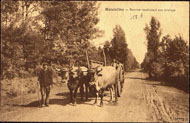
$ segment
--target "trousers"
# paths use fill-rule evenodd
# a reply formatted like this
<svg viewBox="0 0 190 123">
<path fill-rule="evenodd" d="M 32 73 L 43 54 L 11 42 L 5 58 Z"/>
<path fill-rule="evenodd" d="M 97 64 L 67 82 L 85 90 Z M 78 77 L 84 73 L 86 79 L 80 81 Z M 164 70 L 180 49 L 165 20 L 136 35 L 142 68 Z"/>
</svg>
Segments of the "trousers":
<svg viewBox="0 0 190 123">
<path fill-rule="evenodd" d="M 42 104 L 41 102 L 42 106 L 43 104 L 48 105 L 49 103 L 49 98 L 50 90 L 50 86 L 48 86 L 42 87 L 44 86 L 40 87 L 41 95 L 41 100 Z"/>
</svg>

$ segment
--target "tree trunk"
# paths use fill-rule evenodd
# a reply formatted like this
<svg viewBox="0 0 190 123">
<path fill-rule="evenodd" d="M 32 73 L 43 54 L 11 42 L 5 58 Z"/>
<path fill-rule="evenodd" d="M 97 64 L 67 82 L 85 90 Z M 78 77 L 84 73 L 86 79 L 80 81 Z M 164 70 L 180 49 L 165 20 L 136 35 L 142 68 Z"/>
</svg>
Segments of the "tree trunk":
<svg viewBox="0 0 190 123">
<path fill-rule="evenodd" d="M 104 66 L 106 66 L 106 58 L 104 50 L 104 47 L 103 49 L 104 61 Z"/>
<path fill-rule="evenodd" d="M 149 77 L 151 80 L 152 76 L 150 69 L 148 73 L 149 75 Z"/>
<path fill-rule="evenodd" d="M 90 68 L 89 59 L 87 49 L 86 52 L 86 56 L 87 60 L 88 68 Z"/>
</svg>

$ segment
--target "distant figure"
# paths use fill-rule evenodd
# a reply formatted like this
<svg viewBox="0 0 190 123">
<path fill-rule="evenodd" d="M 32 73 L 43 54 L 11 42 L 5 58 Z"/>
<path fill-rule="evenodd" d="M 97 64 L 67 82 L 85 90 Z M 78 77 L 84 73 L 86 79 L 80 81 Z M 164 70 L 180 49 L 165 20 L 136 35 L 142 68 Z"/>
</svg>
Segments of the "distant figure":
<svg viewBox="0 0 190 123">
<path fill-rule="evenodd" d="M 45 63 L 43 64 L 43 68 L 39 73 L 38 81 L 40 82 L 41 99 L 42 102 L 41 103 L 42 108 L 44 106 L 48 106 L 49 104 L 49 96 L 51 87 L 50 87 L 53 83 L 53 72 L 49 67 L 48 69 L 48 65 L 49 64 Z"/>
</svg>

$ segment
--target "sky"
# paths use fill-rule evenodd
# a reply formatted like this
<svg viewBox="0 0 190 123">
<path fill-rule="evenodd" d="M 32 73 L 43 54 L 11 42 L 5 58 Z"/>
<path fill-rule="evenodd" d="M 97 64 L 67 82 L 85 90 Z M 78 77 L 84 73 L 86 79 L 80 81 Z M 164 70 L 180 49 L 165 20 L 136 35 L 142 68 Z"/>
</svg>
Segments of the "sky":
<svg viewBox="0 0 190 123">
<path fill-rule="evenodd" d="M 101 37 L 94 40 L 91 42 L 96 46 L 104 45 L 103 44 L 106 40 L 111 41 L 113 34 L 113 29 L 115 25 L 119 24 L 125 32 L 126 40 L 129 49 L 131 49 L 133 54 L 136 58 L 139 63 L 143 61 L 146 51 L 147 53 L 147 49 L 146 42 L 147 44 L 146 36 L 144 30 L 146 24 L 150 25 L 149 24 L 152 16 L 156 17 L 159 22 L 160 22 L 162 31 L 162 36 L 169 34 L 173 39 L 175 35 L 181 35 L 188 43 L 189 41 L 189 2 L 184 2 L 156 1 L 158 2 L 150 1 L 99 1 L 100 5 L 99 11 L 98 9 L 99 14 L 98 16 L 100 20 L 98 24 L 97 25 L 98 28 L 105 31 L 105 34 Z M 106 8 L 112 9 L 118 9 L 115 11 L 106 11 Z M 164 11 L 157 11 L 161 9 Z M 150 9 L 147 12 L 146 9 Z M 163 10 L 167 9 L 167 11 Z M 125 11 L 120 11 L 123 10 Z"/>
</svg>

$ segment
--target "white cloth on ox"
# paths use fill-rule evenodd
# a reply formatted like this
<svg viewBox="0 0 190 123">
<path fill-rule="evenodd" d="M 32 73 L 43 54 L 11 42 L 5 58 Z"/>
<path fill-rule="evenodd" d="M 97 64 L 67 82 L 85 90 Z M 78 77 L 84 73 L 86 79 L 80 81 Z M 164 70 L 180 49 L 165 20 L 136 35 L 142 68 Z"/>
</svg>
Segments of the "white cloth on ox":
<svg viewBox="0 0 190 123">
<path fill-rule="evenodd" d="M 82 66 L 83 67 L 79 67 L 73 66 L 75 67 L 72 67 L 71 71 L 73 71 L 77 72 L 78 70 L 79 69 L 84 72 L 87 72 L 88 69 L 87 68 Z"/>
<path fill-rule="evenodd" d="M 87 72 L 88 68 L 82 66 L 81 68 L 80 66 L 81 71 L 86 72 Z"/>
<path fill-rule="evenodd" d="M 72 66 L 71 72 L 74 74 L 73 77 L 77 77 L 78 76 L 78 72 L 80 68 L 80 71 L 84 74 L 82 75 L 86 76 L 88 72 L 88 69 L 86 67 L 82 66 L 78 67 L 74 66 L 73 68 Z"/>
<path fill-rule="evenodd" d="M 64 71 L 68 71 L 68 69 L 67 68 L 63 68 L 60 70 Z"/>
<path fill-rule="evenodd" d="M 88 69 L 89 68 L 84 67 L 80 67 L 81 71 L 82 71 L 84 76 L 86 76 L 88 72 L 87 73 Z"/>
</svg>

